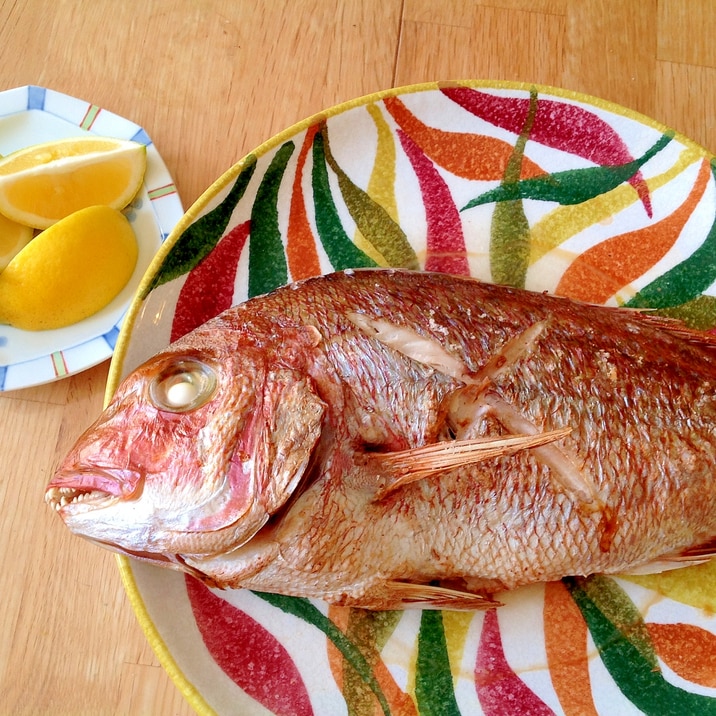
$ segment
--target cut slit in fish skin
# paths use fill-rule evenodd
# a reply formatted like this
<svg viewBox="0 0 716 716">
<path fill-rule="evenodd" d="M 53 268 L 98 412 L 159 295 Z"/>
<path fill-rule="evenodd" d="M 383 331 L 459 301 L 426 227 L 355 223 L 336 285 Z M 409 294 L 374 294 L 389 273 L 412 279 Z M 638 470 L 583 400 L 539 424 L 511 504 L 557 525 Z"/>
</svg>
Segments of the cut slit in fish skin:
<svg viewBox="0 0 716 716">
<path fill-rule="evenodd" d="M 411 459 L 407 454 L 403 462 L 405 473 L 378 493 L 382 496 L 400 486 L 448 467 L 429 467 L 443 463 L 455 467 L 511 452 L 490 452 L 478 443 L 472 443 L 468 451 L 468 441 L 477 431 L 488 413 L 496 418 L 508 432 L 508 436 L 520 436 L 520 444 L 526 447 L 535 447 L 534 454 L 537 460 L 549 466 L 554 482 L 558 488 L 575 496 L 590 509 L 601 510 L 604 506 L 595 484 L 578 468 L 576 459 L 562 447 L 549 444 L 572 431 L 542 442 L 530 444 L 527 437 L 541 434 L 540 429 L 506 401 L 489 390 L 492 384 L 532 351 L 539 338 L 546 332 L 548 321 L 544 320 L 535 322 L 509 340 L 476 372 L 471 372 L 465 363 L 451 354 L 435 340 L 422 336 L 413 330 L 382 319 L 372 319 L 364 314 L 353 313 L 348 317 L 359 328 L 383 344 L 435 369 L 463 381 L 466 385 L 447 398 L 448 406 L 447 420 L 459 441 L 463 442 L 460 458 L 448 460 L 445 448 L 430 446 L 436 450 L 415 449 L 414 459 L 420 464 L 410 470 L 405 463 Z M 496 438 L 495 448 L 499 446 L 501 438 Z"/>
<path fill-rule="evenodd" d="M 534 452 L 536 459 L 548 466 L 556 487 L 578 499 L 584 506 L 595 511 L 604 509 L 604 504 L 596 485 L 584 472 L 578 468 L 576 458 L 569 454 L 568 450 L 562 446 L 544 445 L 536 447 Z M 492 394 L 487 394 L 483 399 L 491 413 L 507 430 L 529 434 L 539 434 L 539 429 L 534 423 L 522 416 L 518 410 L 501 398 Z"/>
<path fill-rule="evenodd" d="M 372 318 L 364 313 L 352 312 L 347 316 L 349 320 L 364 333 L 388 347 L 401 353 L 407 357 L 431 367 L 435 370 L 460 380 L 470 380 L 468 368 L 463 361 L 449 352 L 438 342 L 422 335 L 411 328 L 393 323 L 384 319 Z"/>
</svg>

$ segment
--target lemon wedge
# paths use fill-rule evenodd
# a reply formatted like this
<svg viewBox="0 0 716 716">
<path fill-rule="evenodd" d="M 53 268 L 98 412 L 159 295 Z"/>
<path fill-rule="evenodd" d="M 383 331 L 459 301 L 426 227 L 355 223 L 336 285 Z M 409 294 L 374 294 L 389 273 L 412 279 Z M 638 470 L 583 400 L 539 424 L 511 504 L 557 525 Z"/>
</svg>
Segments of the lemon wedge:
<svg viewBox="0 0 716 716">
<path fill-rule="evenodd" d="M 76 211 L 94 205 L 105 205 L 121 210 L 132 200 L 140 188 L 146 169 L 146 146 L 135 141 L 89 136 L 75 137 L 30 146 L 12 153 L 0 159 L 0 213 L 19 223 L 41 229 L 46 228 Z"/>
<path fill-rule="evenodd" d="M 32 228 L 13 221 L 0 214 L 0 272 L 4 269 L 13 257 L 33 238 L 34 232 Z"/>
<path fill-rule="evenodd" d="M 14 257 L 0 275 L 0 322 L 26 330 L 40 330 L 64 327 L 89 317 L 111 302 L 127 283 L 136 265 L 138 250 L 136 238 L 128 221 L 122 213 L 108 206 L 101 205 L 83 209 L 70 215 L 39 234 Z"/>
</svg>

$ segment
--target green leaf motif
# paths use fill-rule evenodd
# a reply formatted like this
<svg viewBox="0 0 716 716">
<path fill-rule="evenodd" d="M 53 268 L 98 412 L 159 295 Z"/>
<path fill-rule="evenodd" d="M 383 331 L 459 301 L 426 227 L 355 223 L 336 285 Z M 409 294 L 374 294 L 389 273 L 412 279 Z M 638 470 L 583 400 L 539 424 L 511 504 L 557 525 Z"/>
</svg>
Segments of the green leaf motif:
<svg viewBox="0 0 716 716">
<path fill-rule="evenodd" d="M 530 241 L 530 227 L 524 211 L 522 198 L 517 198 L 498 203 L 494 210 L 491 225 L 490 248 L 490 267 L 492 280 L 496 283 L 524 289 L 530 259 L 531 248 Z M 502 186 L 512 186 L 519 182 L 526 143 L 530 135 L 537 109 L 537 93 L 533 89 L 530 93 L 529 109 L 521 132 L 505 169 Z"/>
<path fill-rule="evenodd" d="M 601 166 L 567 170 L 543 176 L 534 177 L 511 183 L 506 183 L 477 197 L 464 206 L 462 211 L 484 204 L 521 199 L 531 199 L 554 202 L 564 205 L 578 204 L 608 192 L 632 178 L 644 164 L 652 158 L 672 140 L 672 134 L 665 134 L 648 150 L 639 159 L 616 166 Z"/>
<path fill-rule="evenodd" d="M 460 716 L 460 711 L 455 698 L 454 687 L 442 617 L 442 613 L 437 610 L 424 610 L 421 615 L 421 621 L 418 639 L 418 650 L 415 681 L 415 694 L 420 716 Z"/>
<path fill-rule="evenodd" d="M 353 182 L 337 162 L 331 151 L 327 128 L 324 123 L 321 131 L 326 161 L 337 177 L 341 193 L 350 214 L 363 236 L 387 261 L 389 266 L 417 270 L 419 266 L 418 259 L 403 230 L 391 217 L 386 210 L 367 193 Z"/>
<path fill-rule="evenodd" d="M 499 202 L 494 209 L 491 226 L 490 245 L 490 266 L 491 278 L 494 283 L 519 288 L 525 288 L 526 277 L 530 256 L 530 227 L 524 212 L 524 208 L 521 200 Z"/>
<path fill-rule="evenodd" d="M 386 698 L 370 667 L 368 662 L 360 650 L 341 631 L 334 623 L 311 603 L 308 599 L 261 592 L 252 592 L 253 594 L 286 613 L 295 616 L 320 630 L 333 644 L 374 693 L 385 716 L 390 716 L 390 709 Z"/>
<path fill-rule="evenodd" d="M 648 716 L 682 716 L 686 714 L 697 714 L 701 716 L 716 716 L 716 699 L 682 689 L 666 681 L 660 670 L 645 626 L 635 607 L 615 581 L 605 577 L 591 577 L 586 579 L 578 578 L 567 578 L 563 580 L 584 617 L 603 663 L 614 681 L 625 697 Z"/>
<path fill-rule="evenodd" d="M 251 211 L 251 228 L 249 248 L 249 262 L 248 295 L 252 297 L 265 294 L 288 282 L 288 269 L 284 246 L 278 220 L 278 195 L 288 162 L 295 149 L 295 145 L 291 140 L 279 147 L 261 181 Z"/>
<path fill-rule="evenodd" d="M 240 172 L 231 189 L 221 203 L 191 224 L 178 238 L 141 296 L 142 300 L 154 289 L 194 269 L 214 248 L 223 235 L 230 220 L 232 213 L 243 196 L 256 168 L 256 156 L 248 155 Z"/>
<path fill-rule="evenodd" d="M 398 611 L 375 612 L 361 609 L 351 609 L 349 615 L 346 636 L 364 655 L 368 663 L 373 667 L 380 658 L 380 649 L 384 646 L 401 617 L 402 613 Z M 351 667 L 350 662 L 346 661 L 347 666 L 344 670 L 343 677 L 343 693 L 348 710 L 349 716 L 374 716 L 375 699 L 372 690 L 361 674 Z"/>
<path fill-rule="evenodd" d="M 345 232 L 332 196 L 329 181 L 323 135 L 318 131 L 314 137 L 313 152 L 313 160 L 312 183 L 314 198 L 316 227 L 321 242 L 331 264 L 335 270 L 343 270 L 349 268 L 359 268 L 376 267 L 376 263 L 356 246 Z"/>
<path fill-rule="evenodd" d="M 646 286 L 624 305 L 629 307 L 640 308 L 670 308 L 693 300 L 716 281 L 716 217 L 705 240 L 689 257 L 666 272 Z M 712 176 L 716 182 L 716 159 L 711 160 Z"/>
<path fill-rule="evenodd" d="M 608 622 L 615 626 L 638 652 L 641 658 L 648 662 L 651 669 L 658 670 L 658 664 L 657 659 L 648 630 L 639 611 L 624 591 L 614 580 L 602 575 L 595 575 L 587 579 L 577 579 L 577 583 L 586 596 L 597 607 Z"/>
</svg>

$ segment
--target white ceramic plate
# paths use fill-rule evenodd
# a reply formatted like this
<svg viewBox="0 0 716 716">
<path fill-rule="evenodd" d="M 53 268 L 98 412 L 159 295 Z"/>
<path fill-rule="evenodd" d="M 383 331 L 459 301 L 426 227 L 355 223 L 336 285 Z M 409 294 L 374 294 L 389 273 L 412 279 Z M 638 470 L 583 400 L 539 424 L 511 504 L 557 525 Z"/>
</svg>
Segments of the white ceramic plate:
<svg viewBox="0 0 716 716">
<path fill-rule="evenodd" d="M 133 201 L 124 211 L 137 237 L 139 253 L 134 273 L 125 287 L 111 303 L 95 315 L 66 328 L 34 332 L 0 325 L 0 391 L 8 391 L 46 383 L 74 374 L 100 363 L 112 355 L 126 310 L 137 287 L 152 258 L 184 212 L 171 176 L 148 134 L 138 125 L 97 106 L 52 90 L 36 86 L 26 86 L 0 92 L 0 154 L 4 155 L 30 145 L 62 138 L 92 134 L 140 142 L 147 146 L 147 170 L 142 187 Z"/>
<path fill-rule="evenodd" d="M 372 262 L 462 273 L 608 304 L 645 305 L 709 331 L 716 325 L 716 192 L 714 157 L 692 142 L 649 119 L 603 101 L 552 88 L 481 82 L 400 88 L 335 107 L 272 138 L 219 179 L 189 211 L 157 255 L 134 302 L 113 361 L 110 389 L 143 359 L 224 308 L 290 280 Z M 121 558 L 120 565 L 130 599 L 149 640 L 177 685 L 200 713 L 338 716 L 380 713 L 398 715 L 701 714 L 716 712 L 716 562 L 652 578 L 595 578 L 538 585 L 499 596 L 505 607 L 476 613 L 414 611 L 380 614 L 333 607 L 314 601 L 210 589 L 177 573 Z"/>
</svg>

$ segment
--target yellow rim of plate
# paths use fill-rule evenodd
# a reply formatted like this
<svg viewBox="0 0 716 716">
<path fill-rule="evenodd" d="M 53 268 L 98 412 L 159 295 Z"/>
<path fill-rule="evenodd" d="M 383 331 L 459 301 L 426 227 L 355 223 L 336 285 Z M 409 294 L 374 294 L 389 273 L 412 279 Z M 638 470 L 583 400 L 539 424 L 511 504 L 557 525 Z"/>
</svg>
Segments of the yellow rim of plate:
<svg viewBox="0 0 716 716">
<path fill-rule="evenodd" d="M 676 140 L 698 150 L 705 156 L 713 156 L 706 149 L 686 136 L 647 116 L 618 104 L 591 95 L 538 83 L 467 79 L 461 80 L 427 82 L 389 89 L 365 95 L 336 105 L 308 117 L 273 136 L 241 159 L 225 172 L 202 193 L 175 226 L 152 260 L 139 285 L 124 320 L 110 366 L 104 400 L 106 407 L 120 382 L 124 359 L 131 332 L 144 299 L 141 298 L 164 260 L 187 227 L 192 224 L 215 196 L 237 177 L 246 164 L 249 157 L 259 158 L 292 137 L 321 120 L 336 116 L 358 107 L 371 104 L 389 97 L 431 91 L 450 86 L 528 91 L 532 89 L 554 96 L 572 100 L 622 116 L 662 132 L 672 131 Z M 128 556 L 116 555 L 120 574 L 131 605 L 146 637 L 162 666 L 194 710 L 203 716 L 216 716 L 216 712 L 182 672 L 153 622 L 137 586 Z"/>
</svg>

